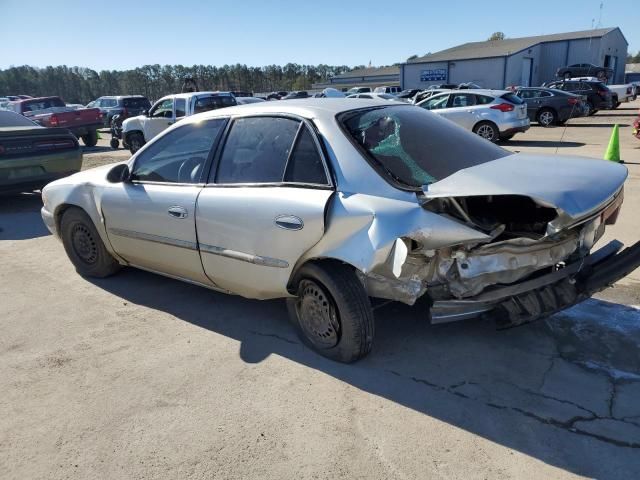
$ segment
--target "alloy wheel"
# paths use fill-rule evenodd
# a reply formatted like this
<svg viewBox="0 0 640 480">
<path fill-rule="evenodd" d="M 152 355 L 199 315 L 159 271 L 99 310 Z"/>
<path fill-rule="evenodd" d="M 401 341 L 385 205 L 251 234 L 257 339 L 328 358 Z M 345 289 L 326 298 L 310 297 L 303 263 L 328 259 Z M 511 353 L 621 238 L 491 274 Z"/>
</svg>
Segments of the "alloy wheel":
<svg viewBox="0 0 640 480">
<path fill-rule="evenodd" d="M 547 126 L 551 125 L 553 123 L 554 117 L 553 113 L 549 111 L 544 111 L 540 113 L 539 117 L 539 121 L 542 125 Z"/>
<path fill-rule="evenodd" d="M 482 125 L 478 128 L 476 133 L 486 140 L 490 140 L 491 142 L 494 138 L 495 134 L 493 127 L 487 124 L 483 125 Z"/>
</svg>

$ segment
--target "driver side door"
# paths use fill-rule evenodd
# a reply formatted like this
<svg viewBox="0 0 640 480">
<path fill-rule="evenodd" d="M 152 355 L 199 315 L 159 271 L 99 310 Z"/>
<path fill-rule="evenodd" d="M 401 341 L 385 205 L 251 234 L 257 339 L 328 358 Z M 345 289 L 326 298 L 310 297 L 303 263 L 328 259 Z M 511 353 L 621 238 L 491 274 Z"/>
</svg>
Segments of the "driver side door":
<svg viewBox="0 0 640 480">
<path fill-rule="evenodd" d="M 131 173 L 128 181 L 111 185 L 103 194 L 101 208 L 109 240 L 115 252 L 133 266 L 204 284 L 211 285 L 203 270 L 198 249 L 195 219 L 196 202 L 204 183 L 212 152 L 227 120 L 223 118 L 184 125 L 176 128 L 159 138 L 136 156 L 131 167 Z"/>
<path fill-rule="evenodd" d="M 160 100 L 152 107 L 144 124 L 144 133 L 145 141 L 148 142 L 175 122 L 174 111 L 174 98 L 172 97 Z"/>
</svg>

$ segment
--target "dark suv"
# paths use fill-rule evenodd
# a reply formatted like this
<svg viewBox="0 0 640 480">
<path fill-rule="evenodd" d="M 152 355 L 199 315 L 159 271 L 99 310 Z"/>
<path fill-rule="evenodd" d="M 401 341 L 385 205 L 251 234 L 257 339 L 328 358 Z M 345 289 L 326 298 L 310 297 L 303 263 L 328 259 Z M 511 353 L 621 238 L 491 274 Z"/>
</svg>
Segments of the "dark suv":
<svg viewBox="0 0 640 480">
<path fill-rule="evenodd" d="M 548 88 L 554 88 L 586 97 L 585 103 L 590 116 L 594 114 L 601 109 L 610 109 L 613 107 L 612 92 L 602 82 L 596 81 L 577 81 L 570 80 L 566 81 L 557 81 L 544 85 Z"/>
<path fill-rule="evenodd" d="M 130 95 L 128 96 L 106 96 L 100 97 L 87 105 L 87 107 L 99 108 L 101 110 L 103 121 L 105 127 L 110 127 L 112 118 L 117 114 L 121 115 L 121 120 L 142 114 L 143 111 L 148 111 L 151 107 L 150 101 L 146 97 L 139 95 Z"/>
</svg>

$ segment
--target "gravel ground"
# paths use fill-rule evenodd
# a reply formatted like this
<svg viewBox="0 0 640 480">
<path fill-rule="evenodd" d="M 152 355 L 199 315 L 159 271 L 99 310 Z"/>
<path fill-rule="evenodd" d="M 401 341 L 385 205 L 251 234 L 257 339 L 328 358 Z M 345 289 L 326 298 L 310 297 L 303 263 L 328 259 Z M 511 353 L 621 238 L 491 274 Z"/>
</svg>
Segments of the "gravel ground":
<svg viewBox="0 0 640 480">
<path fill-rule="evenodd" d="M 221 294 L 130 268 L 107 280 L 85 280 L 75 273 L 60 243 L 49 235 L 39 218 L 40 198 L 33 193 L 0 200 L 0 326 L 0 479 L 124 478 L 367 478 L 445 478 L 484 479 L 577 478 L 628 479 L 640 477 L 640 310 L 639 272 L 598 297 L 545 321 L 498 333 L 488 322 L 471 321 L 439 326 L 428 326 L 420 309 L 391 304 L 376 310 L 377 341 L 372 355 L 352 366 L 327 361 L 304 348 L 289 327 L 283 301 L 258 302 Z M 507 149 L 602 156 L 613 122 L 621 123 L 622 152 L 630 171 L 623 214 L 607 235 L 630 243 L 638 238 L 637 217 L 640 199 L 640 142 L 631 138 L 629 126 L 640 102 L 571 122 L 566 129 L 536 127 L 504 145 Z M 97 147 L 85 150 L 85 168 L 129 158 L 126 150 L 111 151 L 106 134 Z"/>
</svg>

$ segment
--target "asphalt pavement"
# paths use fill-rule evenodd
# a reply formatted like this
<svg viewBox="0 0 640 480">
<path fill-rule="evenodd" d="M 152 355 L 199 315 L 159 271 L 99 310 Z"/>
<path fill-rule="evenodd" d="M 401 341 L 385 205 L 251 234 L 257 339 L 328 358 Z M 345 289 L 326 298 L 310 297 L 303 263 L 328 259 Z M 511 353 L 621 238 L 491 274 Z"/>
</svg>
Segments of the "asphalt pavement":
<svg viewBox="0 0 640 480">
<path fill-rule="evenodd" d="M 0 199 L 0 392 L 0 479 L 124 478 L 328 478 L 558 479 L 573 478 L 627 479 L 640 478 L 640 275 L 637 271 L 614 288 L 550 319 L 499 332 L 487 321 L 469 321 L 431 327 L 426 321 L 424 308 L 390 304 L 376 310 L 376 342 L 371 355 L 353 366 L 326 361 L 304 347 L 289 326 L 284 301 L 249 301 L 130 268 L 104 280 L 86 280 L 75 273 L 60 243 L 47 232 L 39 217 L 41 202 L 37 193 Z M 536 126 L 503 145 L 511 150 L 603 156 L 613 123 L 620 123 L 621 152 L 630 172 L 622 214 L 606 236 L 632 243 L 638 240 L 637 213 L 640 209 L 640 142 L 630 136 L 630 125 L 640 103 L 569 122 L 568 127 L 544 128 Z M 85 167 L 127 159 L 128 151 L 109 149 L 107 134 L 95 148 L 85 150 Z"/>
</svg>

